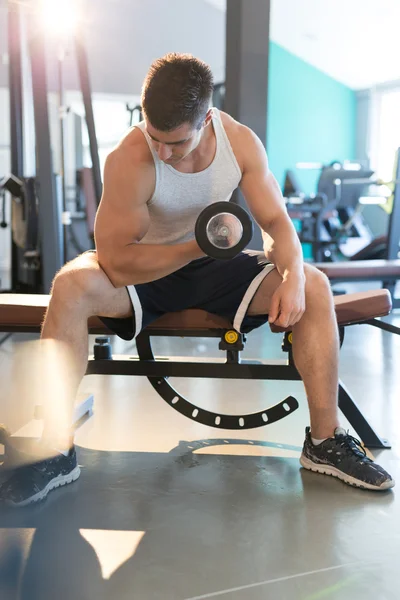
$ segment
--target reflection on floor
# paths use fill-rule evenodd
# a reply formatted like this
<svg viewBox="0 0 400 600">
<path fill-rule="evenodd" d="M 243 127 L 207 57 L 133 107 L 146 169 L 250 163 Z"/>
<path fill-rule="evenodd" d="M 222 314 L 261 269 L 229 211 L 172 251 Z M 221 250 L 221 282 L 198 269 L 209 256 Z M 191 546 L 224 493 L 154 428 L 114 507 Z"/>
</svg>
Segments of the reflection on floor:
<svg viewBox="0 0 400 600">
<path fill-rule="evenodd" d="M 294 600 L 362 598 L 366 600 L 399 599 L 398 555 L 400 548 L 400 502 L 395 491 L 381 494 L 353 489 L 335 480 L 301 470 L 298 460 L 309 415 L 301 382 L 265 382 L 174 379 L 173 384 L 193 402 L 225 412 L 258 411 L 293 393 L 301 405 L 293 415 L 271 426 L 251 431 L 217 431 L 187 420 L 165 404 L 144 378 L 91 376 L 84 379 L 80 390 L 95 393 L 95 415 L 77 434 L 82 475 L 76 484 L 52 493 L 45 504 L 17 511 L 3 509 L 0 513 L 0 600 L 132 600 L 191 600 L 207 598 L 234 600 Z M 341 355 L 341 377 L 379 433 L 392 441 L 393 450 L 378 453 L 379 461 L 400 481 L 400 405 L 398 396 L 400 372 L 396 364 L 400 355 L 400 338 L 366 326 L 349 328 Z M 17 428 L 30 417 L 29 393 L 29 354 L 35 351 L 34 336 L 14 336 L 0 347 L 0 421 Z M 219 357 L 216 340 L 175 340 L 155 339 L 155 353 Z M 280 338 L 264 328 L 250 335 L 244 357 L 281 358 Z M 135 351 L 133 345 L 115 339 L 113 348 L 119 353 Z M 30 352 L 15 352 L 26 347 Z"/>
</svg>

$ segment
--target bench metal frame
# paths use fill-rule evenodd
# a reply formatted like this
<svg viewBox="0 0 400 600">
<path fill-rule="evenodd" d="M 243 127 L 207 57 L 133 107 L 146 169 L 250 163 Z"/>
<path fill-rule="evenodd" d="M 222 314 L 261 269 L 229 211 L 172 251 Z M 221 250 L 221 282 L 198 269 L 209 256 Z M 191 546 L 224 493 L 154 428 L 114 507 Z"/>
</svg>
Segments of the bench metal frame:
<svg viewBox="0 0 400 600">
<path fill-rule="evenodd" d="M 109 341 L 105 338 L 97 338 L 93 356 L 89 360 L 86 375 L 93 374 L 146 376 L 155 390 L 170 406 L 185 416 L 195 421 L 214 428 L 239 430 L 255 428 L 271 424 L 289 415 L 298 408 L 298 401 L 291 395 L 277 404 L 256 413 L 235 415 L 228 415 L 212 412 L 194 405 L 181 395 L 168 381 L 168 377 L 179 377 L 266 380 L 299 381 L 301 377 L 293 361 L 290 331 L 284 334 L 282 350 L 287 353 L 287 359 L 279 362 L 272 362 L 241 360 L 240 353 L 247 339 L 242 334 L 236 344 L 227 344 L 225 337 L 227 330 L 212 329 L 196 330 L 179 329 L 173 330 L 152 329 L 143 331 L 136 339 L 138 356 L 112 356 Z M 226 360 L 198 361 L 192 357 L 155 357 L 151 347 L 152 336 L 201 337 L 209 337 L 220 338 L 219 348 L 226 351 Z M 386 449 L 390 448 L 389 442 L 379 436 L 365 417 L 348 390 L 340 380 L 338 392 L 339 407 L 367 448 Z M 400 330 L 377 319 L 373 319 L 365 323 L 399 334 Z M 110 358 L 102 358 L 99 349 L 99 342 L 103 350 L 106 346 Z M 343 343 L 345 327 L 339 326 L 341 343 Z"/>
<path fill-rule="evenodd" d="M 219 429 L 237 430 L 255 428 L 271 424 L 289 415 L 298 408 L 298 401 L 292 396 L 288 396 L 275 405 L 255 413 L 235 415 L 216 413 L 194 405 L 181 395 L 168 381 L 168 377 L 301 381 L 301 377 L 294 364 L 291 341 L 291 332 L 286 332 L 283 337 L 282 350 L 288 355 L 285 359 L 278 361 L 242 360 L 240 356 L 246 341 L 246 336 L 241 333 L 235 343 L 228 343 L 226 334 L 232 330 L 224 329 L 172 329 L 150 328 L 141 332 L 136 339 L 138 356 L 112 356 L 109 337 L 102 335 L 96 338 L 93 355 L 89 357 L 86 375 L 120 375 L 145 376 L 160 396 L 173 408 L 185 416 L 199 423 Z M 205 359 L 197 360 L 193 357 L 154 357 L 151 345 L 151 338 L 156 336 L 179 337 L 192 337 L 220 338 L 219 348 L 227 353 L 225 359 Z M 365 417 L 343 382 L 339 380 L 338 397 L 338 406 L 367 448 L 375 449 L 387 449 L 391 447 L 387 440 L 379 436 Z M 344 342 L 345 328 L 351 325 L 370 325 L 395 334 L 400 335 L 400 328 L 376 318 L 365 321 L 339 326 L 340 344 Z M 10 334 L 17 333 L 39 332 L 39 326 L 11 326 L 2 326 L 1 330 Z M 82 409 L 85 416 L 90 416 L 92 411 L 93 397 L 89 403 L 87 398 Z M 0 343 L 9 338 L 8 334 Z M 94 329 L 89 333 L 98 333 Z M 80 410 L 78 403 L 76 410 Z"/>
</svg>

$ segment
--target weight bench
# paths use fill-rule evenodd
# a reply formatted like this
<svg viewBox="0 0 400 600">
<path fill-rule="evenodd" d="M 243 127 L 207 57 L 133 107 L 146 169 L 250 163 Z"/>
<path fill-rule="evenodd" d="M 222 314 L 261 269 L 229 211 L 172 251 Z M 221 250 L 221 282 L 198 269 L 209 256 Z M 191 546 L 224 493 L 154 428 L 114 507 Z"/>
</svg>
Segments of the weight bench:
<svg viewBox="0 0 400 600">
<path fill-rule="evenodd" d="M 357 281 L 382 281 L 382 287 L 389 290 L 392 296 L 392 302 L 393 308 L 400 308 L 400 298 L 395 298 L 395 289 L 396 283 L 400 278 L 400 260 L 350 260 L 352 261 L 326 262 L 313 263 L 315 267 L 324 272 L 332 283 L 339 283 Z"/>
<path fill-rule="evenodd" d="M 220 429 L 250 429 L 273 423 L 289 415 L 298 408 L 298 402 L 292 395 L 273 406 L 253 414 L 229 415 L 212 412 L 194 405 L 177 392 L 168 381 L 169 377 L 195 377 L 233 379 L 286 380 L 301 380 L 300 376 L 294 364 L 291 345 L 292 335 L 290 331 L 270 327 L 275 332 L 283 332 L 282 350 L 288 355 L 283 361 L 240 360 L 240 352 L 244 347 L 246 336 L 235 331 L 231 323 L 224 319 L 201 310 L 192 309 L 164 315 L 140 333 L 136 339 L 138 356 L 112 356 L 110 338 L 111 333 L 97 317 L 89 319 L 88 327 L 91 334 L 102 334 L 95 341 L 93 355 L 89 357 L 86 374 L 127 375 L 137 375 L 146 376 L 154 388 L 169 405 L 182 414 L 197 422 Z M 378 319 L 389 314 L 392 306 L 390 293 L 383 289 L 339 296 L 334 298 L 341 343 L 343 343 L 345 327 L 358 324 L 369 324 L 394 333 L 400 333 L 399 329 Z M 50 297 L 46 295 L 0 294 L 0 331 L 8 333 L 39 332 Z M 154 357 L 150 340 L 153 336 L 204 337 L 220 338 L 219 348 L 226 352 L 226 359 L 209 360 L 183 357 Z M 387 440 L 381 439 L 367 421 L 341 381 L 339 387 L 339 407 L 366 446 L 372 448 L 390 448 Z"/>
</svg>

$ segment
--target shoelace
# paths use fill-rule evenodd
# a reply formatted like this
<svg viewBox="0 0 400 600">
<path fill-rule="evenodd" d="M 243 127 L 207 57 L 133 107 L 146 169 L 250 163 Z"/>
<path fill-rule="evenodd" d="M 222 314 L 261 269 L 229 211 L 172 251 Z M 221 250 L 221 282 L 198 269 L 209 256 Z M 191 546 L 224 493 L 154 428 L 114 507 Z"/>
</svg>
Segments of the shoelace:
<svg viewBox="0 0 400 600">
<path fill-rule="evenodd" d="M 360 461 L 366 460 L 370 461 L 366 454 L 366 452 L 360 440 L 359 440 L 348 433 L 346 435 L 336 436 L 336 439 L 340 440 L 340 446 L 344 448 L 348 452 L 346 453 L 356 454 Z"/>
</svg>

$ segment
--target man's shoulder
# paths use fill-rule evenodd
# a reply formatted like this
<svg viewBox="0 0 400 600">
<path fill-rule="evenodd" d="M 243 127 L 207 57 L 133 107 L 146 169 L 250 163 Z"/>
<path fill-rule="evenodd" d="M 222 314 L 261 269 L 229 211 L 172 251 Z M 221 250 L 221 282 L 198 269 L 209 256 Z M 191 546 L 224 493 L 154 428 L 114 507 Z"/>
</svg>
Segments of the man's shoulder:
<svg viewBox="0 0 400 600">
<path fill-rule="evenodd" d="M 151 167 L 154 166 L 154 161 L 149 147 L 141 130 L 135 127 L 129 130 L 127 133 L 118 144 L 110 153 L 107 158 L 107 163 L 117 169 L 120 167 L 123 168 L 127 166 L 143 168 L 147 166 Z"/>
<path fill-rule="evenodd" d="M 234 119 L 232 116 L 225 112 L 219 111 L 222 123 L 228 135 L 232 135 L 238 137 L 241 141 L 246 140 L 250 141 L 257 137 L 255 133 L 252 129 L 240 122 Z"/>
<path fill-rule="evenodd" d="M 220 109 L 219 114 L 223 125 L 228 134 L 239 134 L 246 127 L 238 121 L 234 119 L 231 115 L 221 110 Z"/>
<path fill-rule="evenodd" d="M 227 135 L 233 151 L 242 171 L 243 169 L 246 156 L 250 147 L 255 145 L 257 136 L 250 128 L 236 120 L 232 116 L 220 110 L 221 121 Z"/>
</svg>

